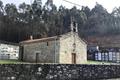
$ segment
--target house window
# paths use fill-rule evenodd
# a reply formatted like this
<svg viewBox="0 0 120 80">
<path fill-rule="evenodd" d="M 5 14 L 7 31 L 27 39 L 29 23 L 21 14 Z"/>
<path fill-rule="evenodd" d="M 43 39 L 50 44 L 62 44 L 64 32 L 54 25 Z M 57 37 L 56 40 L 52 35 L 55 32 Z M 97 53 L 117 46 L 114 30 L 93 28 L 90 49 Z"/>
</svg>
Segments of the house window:
<svg viewBox="0 0 120 80">
<path fill-rule="evenodd" d="M 13 55 L 16 56 L 16 54 Z"/>
<path fill-rule="evenodd" d="M 49 42 L 47 42 L 47 46 L 49 46 Z"/>
</svg>

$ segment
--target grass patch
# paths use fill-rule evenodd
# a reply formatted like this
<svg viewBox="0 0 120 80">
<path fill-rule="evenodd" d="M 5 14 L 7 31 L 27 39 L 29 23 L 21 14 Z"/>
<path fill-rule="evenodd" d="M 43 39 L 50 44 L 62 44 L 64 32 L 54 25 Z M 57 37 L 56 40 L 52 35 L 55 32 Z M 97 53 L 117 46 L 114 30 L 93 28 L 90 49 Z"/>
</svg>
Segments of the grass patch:
<svg viewBox="0 0 120 80">
<path fill-rule="evenodd" d="M 35 63 L 24 62 L 17 60 L 0 60 L 0 64 L 37 64 Z M 85 63 L 82 64 L 102 64 L 100 65 L 109 64 L 107 65 L 112 64 L 114 64 L 110 62 L 106 62 L 94 61 L 89 60 Z M 43 62 L 42 64 L 44 64 Z M 54 64 L 53 62 L 52 64 Z M 38 62 L 38 64 L 39 64 L 39 63 Z M 51 63 L 50 62 L 50 64 L 51 64 Z"/>
<path fill-rule="evenodd" d="M 21 64 L 26 63 L 18 60 L 17 60 L 0 60 L 0 64 Z"/>
<path fill-rule="evenodd" d="M 95 61 L 89 60 L 84 64 L 112 64 L 112 62 L 107 62 Z"/>
</svg>

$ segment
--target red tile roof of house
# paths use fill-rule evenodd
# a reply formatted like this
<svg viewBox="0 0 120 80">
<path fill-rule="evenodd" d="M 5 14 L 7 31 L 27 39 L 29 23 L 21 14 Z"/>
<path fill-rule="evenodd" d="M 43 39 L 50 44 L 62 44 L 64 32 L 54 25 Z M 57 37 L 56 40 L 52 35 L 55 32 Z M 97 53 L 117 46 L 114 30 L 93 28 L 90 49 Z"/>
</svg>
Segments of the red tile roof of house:
<svg viewBox="0 0 120 80">
<path fill-rule="evenodd" d="M 120 35 L 116 35 L 114 36 L 93 36 L 86 38 L 87 44 L 90 45 L 96 45 L 106 47 L 120 47 Z"/>
</svg>

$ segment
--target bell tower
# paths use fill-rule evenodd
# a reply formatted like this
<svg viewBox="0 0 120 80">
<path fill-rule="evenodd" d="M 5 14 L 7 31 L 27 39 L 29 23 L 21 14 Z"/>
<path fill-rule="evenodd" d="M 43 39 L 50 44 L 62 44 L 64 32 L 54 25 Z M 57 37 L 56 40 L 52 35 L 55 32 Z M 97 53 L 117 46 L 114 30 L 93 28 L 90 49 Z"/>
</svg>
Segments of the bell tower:
<svg viewBox="0 0 120 80">
<path fill-rule="evenodd" d="M 70 35 L 73 37 L 73 45 L 72 43 L 73 48 L 72 52 L 75 53 L 76 53 L 76 47 L 77 43 L 76 42 L 76 38 L 78 34 L 78 25 L 73 17 L 71 17 L 71 24 L 70 22 L 71 33 L 74 35 Z"/>
<path fill-rule="evenodd" d="M 75 18 L 71 17 L 71 25 L 70 23 L 71 32 L 79 33 L 78 32 L 78 25 L 74 19 Z"/>
</svg>

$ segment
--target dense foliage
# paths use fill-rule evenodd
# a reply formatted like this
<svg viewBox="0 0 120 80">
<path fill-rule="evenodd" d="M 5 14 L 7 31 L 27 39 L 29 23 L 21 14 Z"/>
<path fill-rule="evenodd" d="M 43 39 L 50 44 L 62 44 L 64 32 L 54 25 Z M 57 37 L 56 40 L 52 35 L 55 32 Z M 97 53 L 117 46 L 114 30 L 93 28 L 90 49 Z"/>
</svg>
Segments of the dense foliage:
<svg viewBox="0 0 120 80">
<path fill-rule="evenodd" d="M 28 39 L 30 35 L 33 35 L 34 38 L 39 38 L 44 37 L 57 35 L 65 33 L 69 31 L 70 31 L 70 20 L 71 16 L 73 16 L 78 24 L 79 35 L 83 37 L 91 36 L 95 35 L 99 36 L 104 35 L 109 35 L 120 34 L 120 8 L 115 8 L 112 13 L 108 13 L 106 9 L 101 5 L 97 3 L 96 2 L 96 6 L 91 10 L 87 7 L 85 7 L 83 6 L 81 10 L 80 10 L 75 7 L 71 8 L 73 9 L 68 9 L 62 6 L 61 6 L 58 8 L 54 5 L 52 0 L 49 0 L 43 5 L 41 0 L 35 0 L 31 5 L 29 4 L 24 3 L 20 4 L 18 8 L 17 8 L 15 4 L 9 4 L 9 3 L 4 6 L 3 5 L 2 1 L 0 1 L 0 40 L 3 40 L 13 42 L 17 42 Z"/>
</svg>

